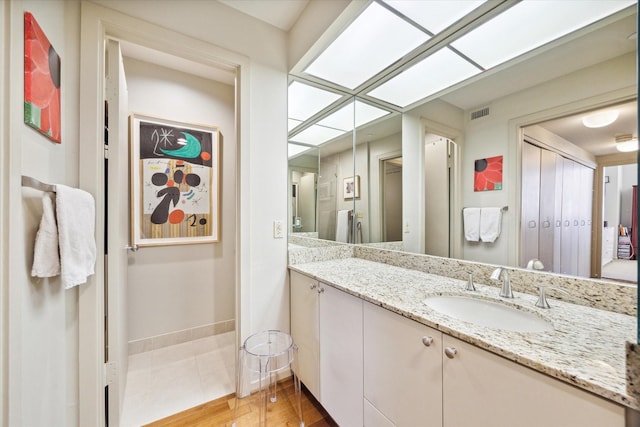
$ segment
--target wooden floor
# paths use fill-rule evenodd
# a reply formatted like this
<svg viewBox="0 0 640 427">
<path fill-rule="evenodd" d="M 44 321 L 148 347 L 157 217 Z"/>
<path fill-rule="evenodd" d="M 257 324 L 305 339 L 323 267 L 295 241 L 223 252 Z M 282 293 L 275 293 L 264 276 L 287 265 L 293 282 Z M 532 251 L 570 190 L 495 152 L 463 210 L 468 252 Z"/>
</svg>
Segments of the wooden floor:
<svg viewBox="0 0 640 427">
<path fill-rule="evenodd" d="M 196 427 L 213 426 L 223 426 L 230 427 L 232 422 L 235 402 L 235 393 L 226 396 L 146 425 L 151 427 L 172 426 Z M 292 378 L 288 379 L 279 384 L 278 399 L 276 403 L 268 403 L 267 424 L 271 426 L 285 426 L 298 427 L 299 423 L 296 411 L 296 402 Z M 305 427 L 337 427 L 337 425 L 328 415 L 307 389 L 303 385 L 301 402 L 303 418 Z M 259 425 L 259 410 L 257 396 L 255 395 L 241 399 L 238 411 L 237 427 L 254 426 Z"/>
</svg>

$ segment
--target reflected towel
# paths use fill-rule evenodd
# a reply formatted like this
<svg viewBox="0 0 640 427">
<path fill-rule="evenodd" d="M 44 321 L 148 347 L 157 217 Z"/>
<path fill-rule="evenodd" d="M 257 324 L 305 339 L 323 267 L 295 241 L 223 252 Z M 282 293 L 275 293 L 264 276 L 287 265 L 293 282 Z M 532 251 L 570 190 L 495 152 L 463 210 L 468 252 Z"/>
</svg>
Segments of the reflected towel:
<svg viewBox="0 0 640 427">
<path fill-rule="evenodd" d="M 56 198 L 59 242 L 62 282 L 66 289 L 86 282 L 88 276 L 94 274 L 94 267 L 96 260 L 95 225 L 95 203 L 93 197 L 85 191 L 57 184 L 56 189 Z"/>
<path fill-rule="evenodd" d="M 42 196 L 43 213 L 36 237 L 34 249 L 34 255 L 31 275 L 35 277 L 52 277 L 60 274 L 60 262 L 58 244 L 58 232 L 54 210 L 53 193 L 45 192 Z"/>
<path fill-rule="evenodd" d="M 337 214 L 336 237 L 336 242 L 348 243 L 349 229 L 349 210 L 339 210 Z"/>
<path fill-rule="evenodd" d="M 480 235 L 480 208 L 463 208 L 463 217 L 465 238 L 467 241 L 478 242 Z"/>
<path fill-rule="evenodd" d="M 480 239 L 484 242 L 492 243 L 498 238 L 501 232 L 502 209 L 498 207 L 491 207 L 487 208 L 482 208 L 480 215 Z"/>
</svg>

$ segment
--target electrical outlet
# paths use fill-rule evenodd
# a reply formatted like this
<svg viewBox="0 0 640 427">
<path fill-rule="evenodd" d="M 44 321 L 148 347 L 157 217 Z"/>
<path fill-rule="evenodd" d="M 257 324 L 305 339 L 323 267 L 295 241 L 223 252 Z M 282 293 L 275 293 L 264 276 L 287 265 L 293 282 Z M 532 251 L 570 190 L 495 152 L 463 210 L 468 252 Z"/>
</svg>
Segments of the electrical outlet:
<svg viewBox="0 0 640 427">
<path fill-rule="evenodd" d="M 407 220 L 405 223 L 404 232 L 405 234 L 410 232 L 409 229 L 409 223 Z"/>
<path fill-rule="evenodd" d="M 283 225 L 282 221 L 278 220 L 274 220 L 273 225 L 273 237 L 277 239 L 283 238 Z"/>
</svg>

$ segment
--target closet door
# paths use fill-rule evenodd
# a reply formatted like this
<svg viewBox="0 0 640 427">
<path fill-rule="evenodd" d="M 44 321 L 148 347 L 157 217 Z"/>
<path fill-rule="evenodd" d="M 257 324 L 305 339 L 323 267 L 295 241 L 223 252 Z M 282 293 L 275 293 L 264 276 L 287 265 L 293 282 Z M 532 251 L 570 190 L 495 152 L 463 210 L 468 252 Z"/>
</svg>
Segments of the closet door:
<svg viewBox="0 0 640 427">
<path fill-rule="evenodd" d="M 556 176 L 557 169 L 555 164 L 562 159 L 556 153 L 542 149 L 540 160 L 540 196 L 539 234 L 538 257 L 544 265 L 544 271 L 553 271 L 554 266 L 555 240 L 556 199 L 556 194 L 560 192 L 561 187 L 556 186 L 557 181 Z"/>
<path fill-rule="evenodd" d="M 525 266 L 530 259 L 534 258 L 538 258 L 539 234 L 539 230 L 538 226 L 540 206 L 540 167 L 541 149 L 528 143 L 523 144 L 522 161 L 522 203 L 521 236 L 521 266 Z"/>
<path fill-rule="evenodd" d="M 579 174 L 578 192 L 580 195 L 580 205 L 578 235 L 578 275 L 582 277 L 591 277 L 591 253 L 592 231 L 592 211 L 593 189 L 593 181 L 594 173 L 593 169 L 580 165 L 576 164 Z"/>
<path fill-rule="evenodd" d="M 577 225 L 579 222 L 576 217 L 578 213 L 578 207 L 580 195 L 577 191 L 576 163 L 563 157 L 562 214 L 561 251 L 561 274 L 576 275 L 578 270 L 578 229 Z"/>
<path fill-rule="evenodd" d="M 564 162 L 561 156 L 556 155 L 555 185 L 554 204 L 553 244 L 553 265 L 550 271 L 561 274 L 562 234 L 563 224 L 562 220 L 563 210 L 563 196 L 562 192 L 563 184 L 563 179 Z"/>
</svg>

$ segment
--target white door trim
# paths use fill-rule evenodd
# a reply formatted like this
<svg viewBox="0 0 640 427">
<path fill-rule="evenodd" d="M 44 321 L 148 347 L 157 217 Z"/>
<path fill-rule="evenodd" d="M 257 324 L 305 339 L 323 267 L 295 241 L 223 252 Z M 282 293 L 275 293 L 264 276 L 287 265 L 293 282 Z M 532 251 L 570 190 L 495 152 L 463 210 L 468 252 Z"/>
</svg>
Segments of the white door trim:
<svg viewBox="0 0 640 427">
<path fill-rule="evenodd" d="M 109 37 L 127 41 L 207 65 L 225 65 L 236 69 L 236 126 L 238 158 L 237 177 L 238 185 L 236 227 L 236 342 L 248 325 L 249 308 L 248 286 L 242 286 L 242 282 L 247 282 L 249 253 L 248 236 L 242 233 L 243 224 L 248 224 L 248 209 L 242 209 L 249 205 L 248 176 L 249 165 L 248 144 L 249 129 L 248 120 L 240 120 L 248 117 L 249 95 L 249 59 L 244 56 L 97 5 L 83 1 L 81 11 L 80 108 L 79 187 L 93 194 L 96 200 L 96 242 L 101 256 L 104 248 L 104 190 L 102 185 L 104 168 L 103 161 L 103 132 L 104 67 L 105 39 Z M 104 267 L 103 256 L 98 257 L 95 273 L 79 291 L 79 425 L 103 426 L 105 422 L 104 387 L 103 382 L 104 340 Z"/>
</svg>

